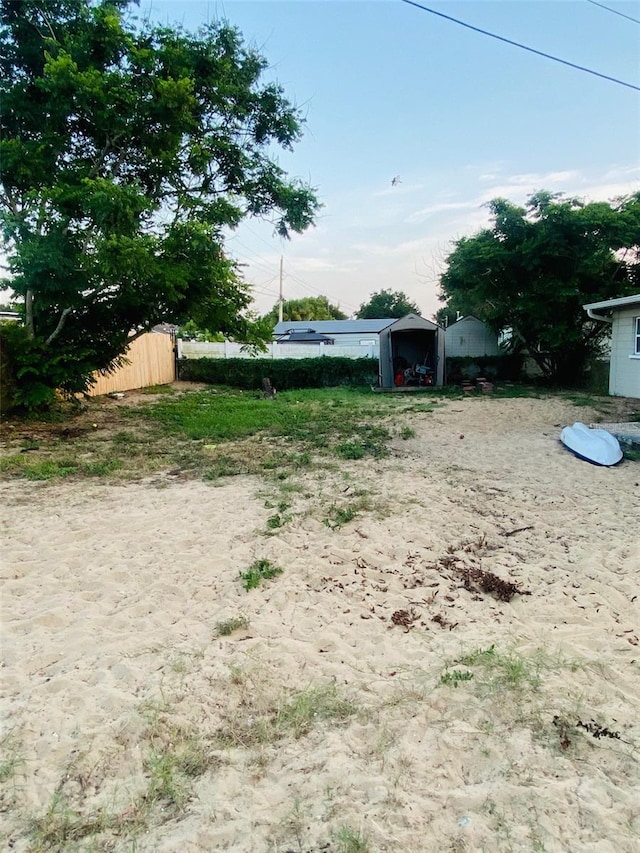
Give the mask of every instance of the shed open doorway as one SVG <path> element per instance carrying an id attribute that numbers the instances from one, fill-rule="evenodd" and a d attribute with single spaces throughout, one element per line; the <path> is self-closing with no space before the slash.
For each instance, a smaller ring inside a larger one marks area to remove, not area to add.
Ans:
<path id="1" fill-rule="evenodd" d="M 437 325 L 415 314 L 409 314 L 386 327 L 380 334 L 380 386 L 386 388 L 409 386 L 442 385 L 444 380 L 444 330 Z"/>

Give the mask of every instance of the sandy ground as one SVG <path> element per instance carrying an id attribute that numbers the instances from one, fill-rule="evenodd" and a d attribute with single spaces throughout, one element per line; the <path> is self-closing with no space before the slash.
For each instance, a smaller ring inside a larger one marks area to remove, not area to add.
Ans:
<path id="1" fill-rule="evenodd" d="M 242 477 L 211 484 L 155 478 L 129 485 L 3 483 L 2 490 L 2 685 L 3 691 L 2 850 L 212 851 L 552 851 L 635 853 L 640 849 L 640 462 L 603 469 L 573 458 L 558 442 L 559 427 L 595 414 L 557 400 L 473 398 L 411 417 L 415 437 L 395 441 L 393 457 L 304 472 L 281 482 Z M 260 558 L 282 567 L 283 573 L 247 593 L 238 574 Z M 499 599 L 493 576 L 518 586 L 510 602 Z M 246 626 L 220 637 L 220 623 L 240 616 Z M 268 526 L 277 513 L 283 526 Z"/>

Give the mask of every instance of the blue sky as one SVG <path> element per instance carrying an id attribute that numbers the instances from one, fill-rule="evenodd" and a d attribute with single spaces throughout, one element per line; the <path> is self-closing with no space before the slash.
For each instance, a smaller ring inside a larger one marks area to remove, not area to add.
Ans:
<path id="1" fill-rule="evenodd" d="M 284 256 L 284 298 L 324 294 L 350 315 L 376 290 L 387 288 L 406 292 L 428 318 L 438 309 L 437 279 L 453 239 L 471 234 L 489 221 L 485 203 L 498 195 L 520 203 L 533 191 L 546 189 L 590 199 L 608 199 L 640 189 L 640 93 L 532 54 L 461 27 L 397 0 L 291 0 L 287 2 L 228 0 L 141 0 L 141 8 L 156 20 L 196 28 L 206 21 L 223 19 L 240 28 L 246 43 L 259 48 L 271 64 L 265 79 L 276 79 L 306 116 L 305 135 L 293 154 L 284 152 L 277 158 L 289 174 L 311 182 L 324 206 L 313 229 L 286 242 L 274 236 L 271 225 L 253 220 L 232 235 L 227 245 L 254 289 L 257 311 L 266 312 L 277 299 L 280 256 Z M 640 85 L 640 25 L 585 0 L 473 0 L 468 2 L 425 0 L 425 5 L 473 25 L 636 85 Z M 640 3 L 601 0 L 613 9 L 640 20 Z M 390 186 L 397 174 L 401 183 Z"/>

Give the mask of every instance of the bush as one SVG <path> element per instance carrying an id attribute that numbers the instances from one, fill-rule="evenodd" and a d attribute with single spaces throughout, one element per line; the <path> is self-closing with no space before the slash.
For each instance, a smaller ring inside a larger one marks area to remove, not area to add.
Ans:
<path id="1" fill-rule="evenodd" d="M 85 393 L 90 386 L 96 355 L 83 346 L 74 344 L 52 348 L 36 338 L 31 340 L 24 325 L 14 322 L 0 323 L 0 342 L 3 364 L 3 384 L 7 376 L 8 386 L 4 388 L 2 396 L 3 411 L 18 409 L 29 411 L 43 410 L 51 406 L 59 395 L 71 398 L 76 394 Z M 114 368 L 124 360 L 119 356 L 113 363 Z M 116 345 L 105 340 L 105 347 Z"/>
<path id="2" fill-rule="evenodd" d="M 268 377 L 273 387 L 279 390 L 332 387 L 349 385 L 354 386 L 376 384 L 378 376 L 378 360 L 374 358 L 351 359 L 340 357 L 319 357 L 303 359 L 225 359 L 219 358 L 181 359 L 178 363 L 178 376 L 180 380 L 202 382 L 217 385 L 224 385 L 249 390 L 261 389 L 263 378 Z"/>
<path id="3" fill-rule="evenodd" d="M 501 380 L 516 381 L 520 379 L 522 368 L 522 357 L 518 355 L 501 355 L 497 356 L 468 357 L 446 357 L 446 384 L 460 384 L 464 379 L 474 379 L 481 375 L 490 380 Z"/>

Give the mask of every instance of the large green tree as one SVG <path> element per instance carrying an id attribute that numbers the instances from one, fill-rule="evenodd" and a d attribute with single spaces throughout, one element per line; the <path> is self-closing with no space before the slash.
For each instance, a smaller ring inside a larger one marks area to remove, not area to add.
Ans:
<path id="1" fill-rule="evenodd" d="M 298 299 L 283 301 L 283 320 L 288 321 L 339 320 L 347 319 L 347 315 L 342 312 L 337 305 L 331 303 L 326 296 L 306 297 Z M 277 302 L 264 318 L 272 327 L 278 322 L 279 312 L 279 306 Z"/>
<path id="2" fill-rule="evenodd" d="M 224 244 L 224 232 L 251 216 L 270 219 L 281 236 L 306 229 L 319 206 L 312 188 L 287 177 L 274 158 L 276 147 L 291 148 L 301 135 L 302 118 L 278 85 L 261 81 L 268 62 L 259 53 L 245 47 L 236 28 L 213 23 L 192 34 L 177 27 L 159 27 L 135 21 L 125 0 L 0 0 L 0 106 L 2 112 L 0 218 L 11 273 L 10 286 L 23 302 L 25 335 L 19 350 L 24 381 L 38 362 L 43 395 L 53 384 L 68 391 L 83 390 L 92 371 L 107 368 L 125 349 L 130 333 L 144 331 L 160 321 L 180 323 L 190 318 L 201 326 L 251 341 L 258 337 L 249 312 L 252 298 Z"/>
<path id="3" fill-rule="evenodd" d="M 505 330 L 510 334 L 513 348 L 526 350 L 548 377 L 560 383 L 571 383 L 580 378 L 590 357 L 599 353 L 609 330 L 606 324 L 590 320 L 582 307 L 586 303 L 624 296 L 638 291 L 640 264 L 640 193 L 612 202 L 586 202 L 540 191 L 531 196 L 523 208 L 500 198 L 491 201 L 492 226 L 475 235 L 456 240 L 440 282 L 442 298 L 449 310 L 477 316 L 499 330 Z"/>
<path id="4" fill-rule="evenodd" d="M 420 314 L 420 309 L 415 303 L 411 302 L 408 296 L 403 291 L 393 291 L 386 289 L 373 293 L 368 301 L 362 304 L 356 314 L 358 319 L 371 319 L 400 318 L 410 313 Z"/>

